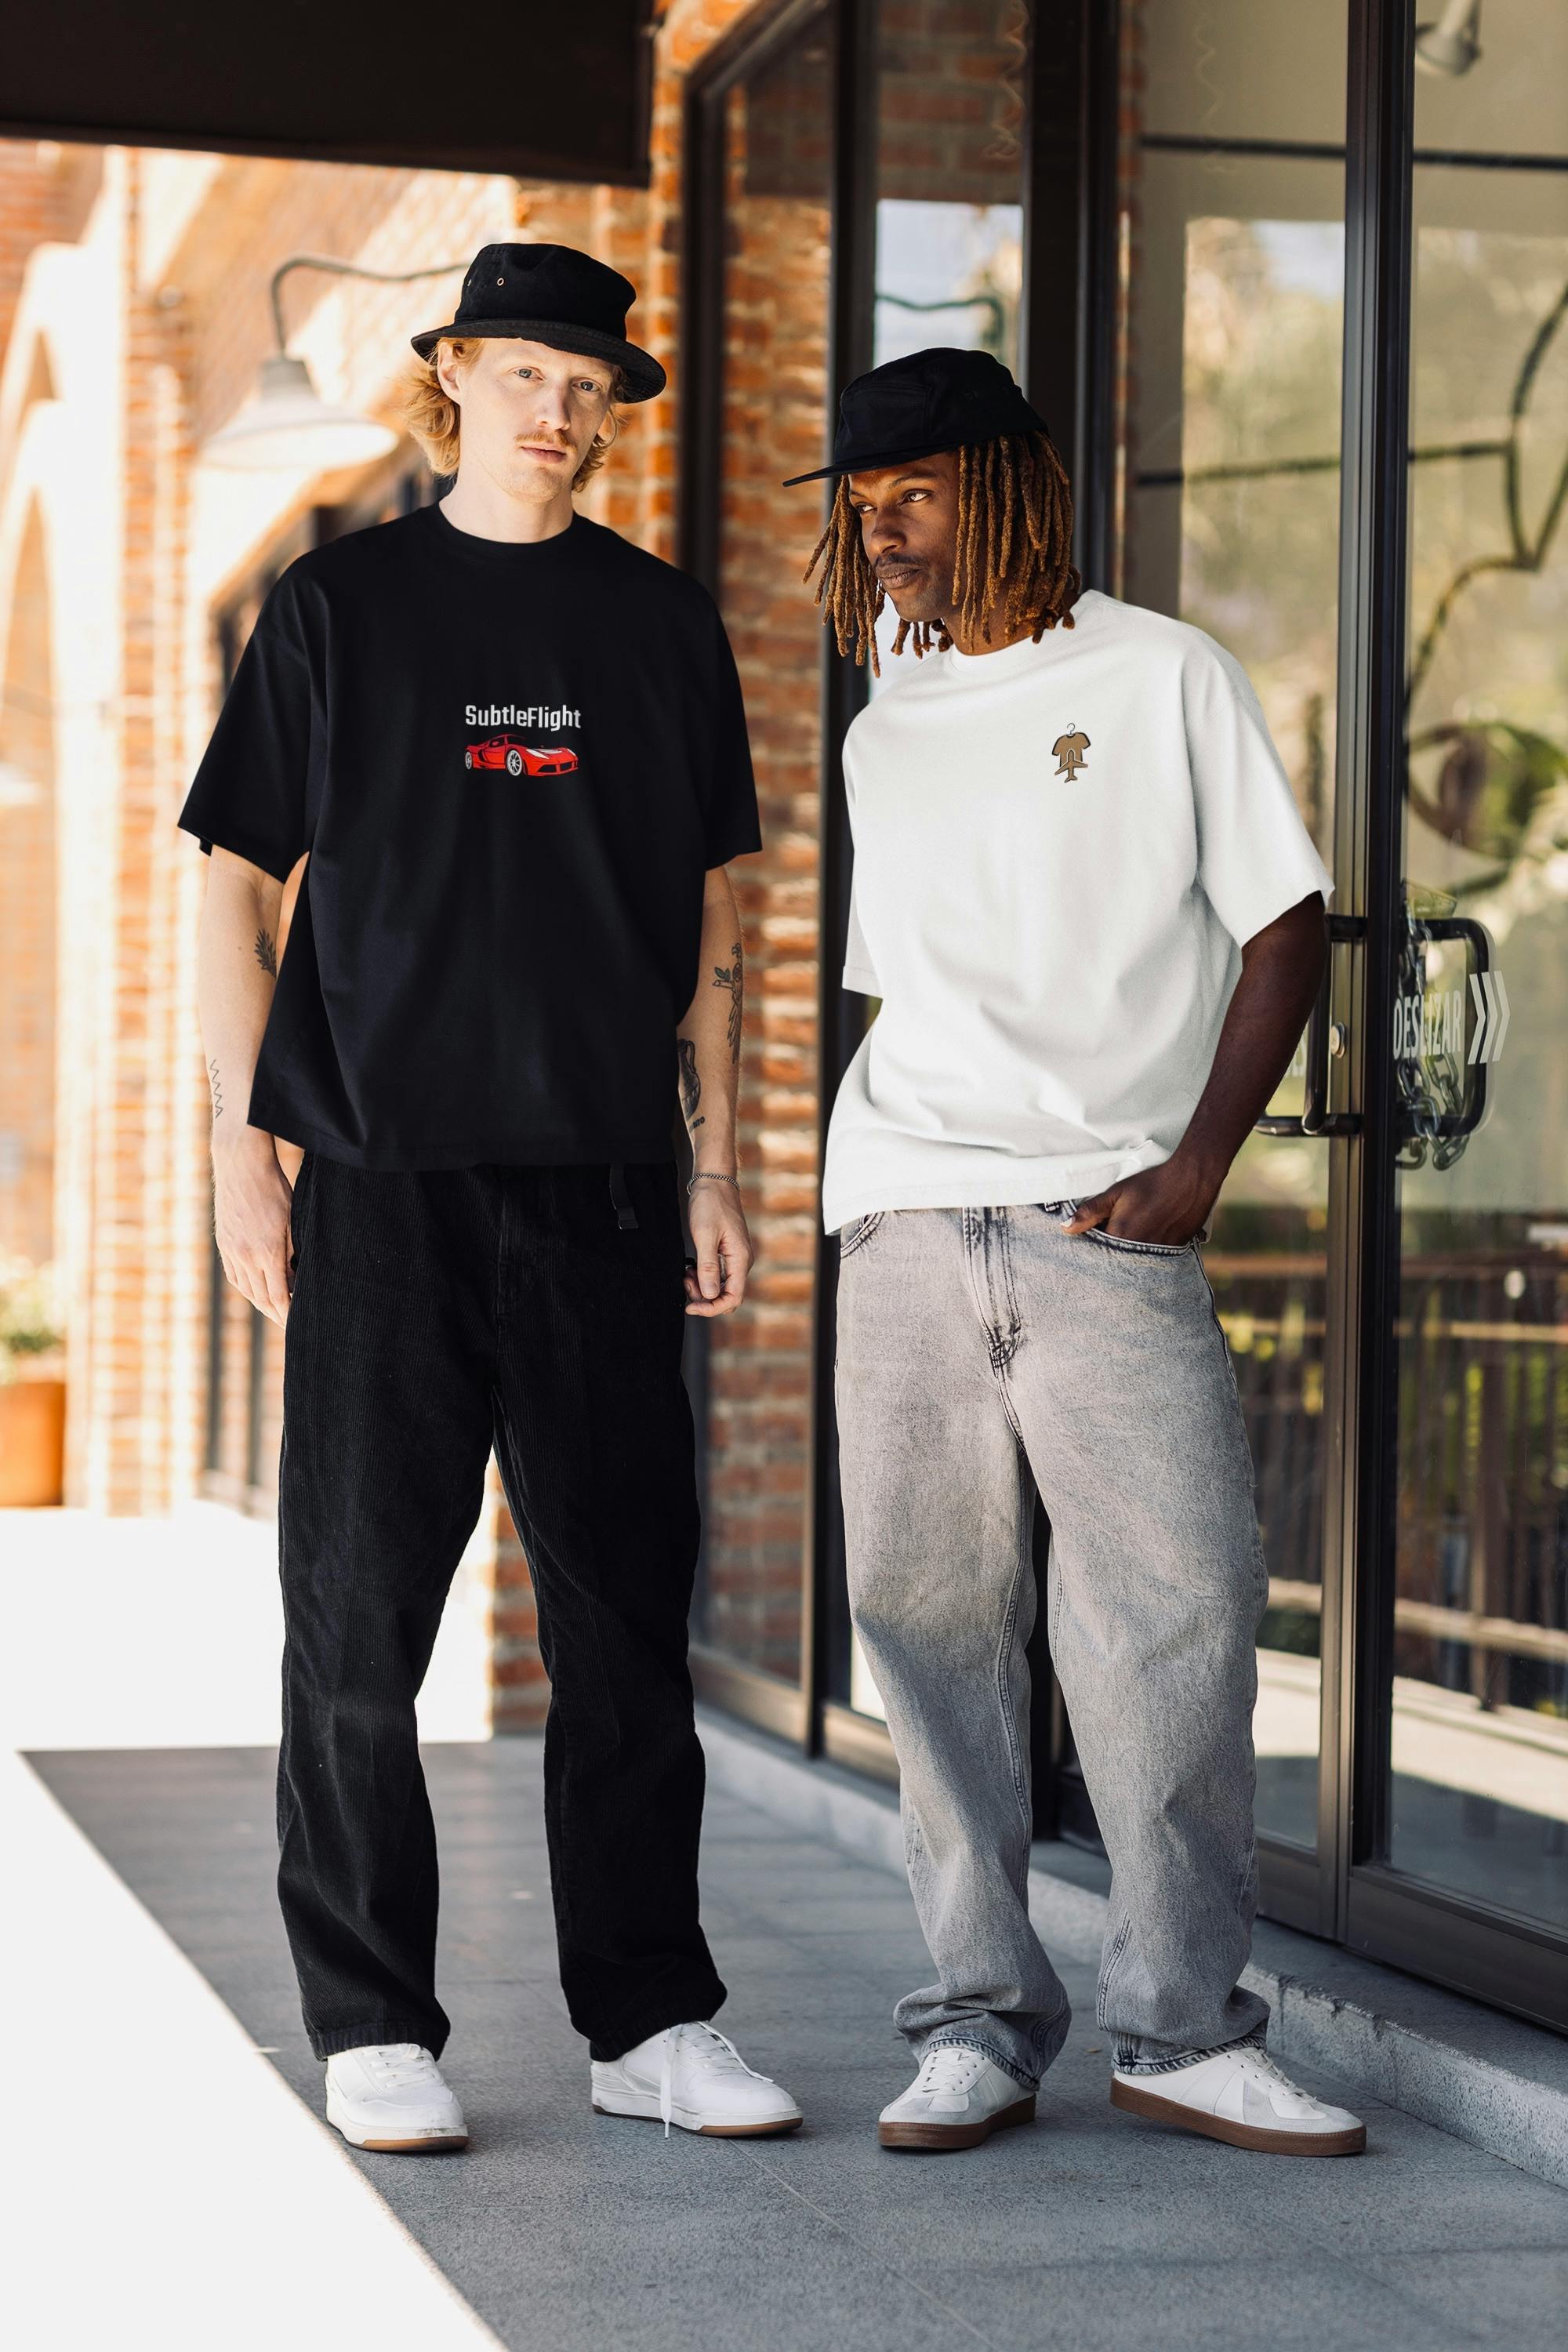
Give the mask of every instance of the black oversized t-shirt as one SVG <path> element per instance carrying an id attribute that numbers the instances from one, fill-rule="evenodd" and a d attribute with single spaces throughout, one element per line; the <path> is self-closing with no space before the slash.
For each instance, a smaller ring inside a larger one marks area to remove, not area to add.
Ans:
<path id="1" fill-rule="evenodd" d="M 704 871 L 761 845 L 740 683 L 716 606 L 700 584 L 585 517 L 536 545 L 490 541 L 458 530 L 435 504 L 311 550 L 290 565 L 266 597 L 178 823 L 282 878 L 310 852 L 252 1087 L 250 1124 L 367 1169 L 669 1159 L 677 1082 L 676 1026 L 697 990 Z"/>

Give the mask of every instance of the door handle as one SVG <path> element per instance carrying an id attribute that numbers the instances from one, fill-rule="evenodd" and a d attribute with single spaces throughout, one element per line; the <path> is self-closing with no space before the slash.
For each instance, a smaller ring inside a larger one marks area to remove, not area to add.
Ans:
<path id="1" fill-rule="evenodd" d="M 1321 979 L 1306 1030 L 1306 1064 L 1302 1113 L 1299 1116 L 1264 1116 L 1255 1122 L 1254 1131 L 1273 1136 L 1327 1138 L 1354 1135 L 1362 1130 L 1360 1113 L 1329 1110 L 1329 1072 L 1332 969 L 1331 947 L 1335 944 L 1358 945 L 1365 941 L 1364 918 L 1329 914 L 1324 920 L 1331 951 L 1325 958 Z"/>
<path id="2" fill-rule="evenodd" d="M 1489 1098 L 1489 1062 L 1495 1057 L 1507 1025 L 1506 998 L 1500 975 L 1493 989 L 1487 984 L 1495 969 L 1495 947 L 1489 930 L 1479 919 L 1461 916 L 1406 915 L 1394 1051 L 1398 1107 L 1400 1165 L 1421 1166 L 1430 1150 L 1433 1167 L 1446 1168 L 1461 1155 L 1466 1140 L 1485 1119 Z M 1458 1022 L 1457 1072 L 1452 1052 L 1434 1058 L 1452 1071 L 1437 1094 L 1422 1079 L 1426 1055 L 1424 1030 L 1425 964 L 1422 950 L 1429 941 L 1462 940 L 1473 955 L 1476 1008 L 1480 1019 L 1467 1058 L 1463 1019 Z"/>

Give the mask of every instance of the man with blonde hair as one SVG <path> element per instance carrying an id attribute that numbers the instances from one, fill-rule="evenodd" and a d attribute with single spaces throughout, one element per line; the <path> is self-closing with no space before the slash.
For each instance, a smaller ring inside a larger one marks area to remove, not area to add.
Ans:
<path id="1" fill-rule="evenodd" d="M 424 364 L 408 415 L 435 470 L 457 478 L 439 502 L 311 550 L 282 573 L 264 603 L 179 820 L 213 855 L 200 948 L 199 1013 L 212 1088 L 216 1239 L 229 1279 L 287 1331 L 279 1521 L 286 1637 L 279 1806 L 280 1897 L 331 2121 L 359 2147 L 421 2150 L 465 2144 L 464 2115 L 437 2065 L 449 2026 L 435 1993 L 437 1861 L 414 1711 L 452 1575 L 478 1516 L 491 1444 L 533 1576 L 552 1696 L 544 1748 L 545 1811 L 563 1984 L 572 2021 L 589 2041 L 594 2107 L 725 2136 L 793 2129 L 800 2110 L 708 2022 L 725 1997 L 699 1922 L 697 1861 L 704 1779 L 685 1648 L 699 1529 L 690 1413 L 680 1376 L 683 1318 L 733 1312 L 752 1259 L 733 1163 L 742 934 L 725 864 L 761 846 L 742 698 L 722 623 L 704 589 L 573 508 L 616 433 L 615 404 L 655 397 L 665 373 L 625 335 L 632 285 L 590 257 L 559 246 L 492 244 L 475 257 L 452 321 L 412 339 Z M 693 1151 L 688 1263 L 672 1139 L 678 1082 Z M 286 956 L 276 954 L 282 887 L 308 852 Z M 304 1150 L 290 1191 L 277 1142 Z"/>

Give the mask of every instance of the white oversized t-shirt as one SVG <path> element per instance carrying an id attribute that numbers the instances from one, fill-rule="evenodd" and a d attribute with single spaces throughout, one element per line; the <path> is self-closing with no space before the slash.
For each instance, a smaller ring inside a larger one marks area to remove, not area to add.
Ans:
<path id="1" fill-rule="evenodd" d="M 827 1231 L 876 1210 L 926 1206 L 999 1206 L 1084 1196 L 1172 1155 L 1205 1088 L 1246 940 L 1316 890 L 1328 901 L 1333 885 L 1303 824 L 1252 687 L 1234 657 L 1192 625 L 1087 591 L 1074 608 L 1075 627 L 972 656 L 951 650 L 914 661 L 857 717 L 845 738 L 844 768 L 856 856 L 845 985 L 883 1001 L 839 1087 L 826 1144 L 823 1212 Z"/>

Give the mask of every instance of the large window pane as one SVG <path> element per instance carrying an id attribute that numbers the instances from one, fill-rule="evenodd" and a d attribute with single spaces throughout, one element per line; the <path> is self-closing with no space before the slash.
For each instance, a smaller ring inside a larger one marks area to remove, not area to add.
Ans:
<path id="1" fill-rule="evenodd" d="M 1400 1087 L 1397 1559 L 1393 1606 L 1391 1861 L 1423 1879 L 1561 1927 L 1568 1925 L 1568 1063 L 1562 1046 L 1568 961 L 1568 173 L 1526 160 L 1566 153 L 1562 81 L 1540 49 L 1563 27 L 1516 3 L 1488 5 L 1482 54 L 1468 73 L 1417 82 L 1417 154 L 1415 191 L 1405 963 L 1394 1051 Z"/>
<path id="2" fill-rule="evenodd" d="M 1123 271 L 1111 588 L 1131 602 L 1173 614 L 1205 629 L 1241 660 L 1256 686 L 1309 830 L 1332 866 L 1343 230 L 1344 10 L 1303 12 L 1287 0 L 1235 0 L 1221 8 L 1192 0 L 1123 0 L 1124 92 L 1119 244 Z M 1254 1135 L 1225 1185 L 1205 1259 L 1241 1388 L 1271 1584 L 1259 1644 L 1258 1820 L 1263 1832 L 1310 1847 L 1316 1843 L 1324 1476 L 1323 1375 L 1327 1150 L 1321 1142 Z M 1304 1058 L 1300 1053 L 1272 1110 L 1300 1113 Z"/>
<path id="3" fill-rule="evenodd" d="M 1015 372 L 1018 366 L 1023 226 L 1022 185 L 1026 123 L 1025 103 L 1030 16 L 1029 0 L 880 0 L 875 10 L 875 259 L 871 363 L 876 365 L 931 346 L 987 349 Z M 884 1708 L 842 1608 L 836 1622 L 834 1692 L 865 1713 L 880 1717 Z M 878 628 L 883 676 L 867 681 L 872 694 L 899 672 L 889 649 L 899 621 L 889 606 Z"/>

